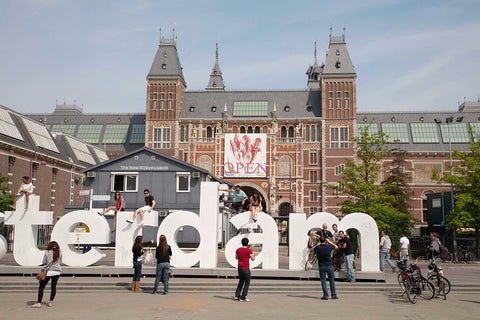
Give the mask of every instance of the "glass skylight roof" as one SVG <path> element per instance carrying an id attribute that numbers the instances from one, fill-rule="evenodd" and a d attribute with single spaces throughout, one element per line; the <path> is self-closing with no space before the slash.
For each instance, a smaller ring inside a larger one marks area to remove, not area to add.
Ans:
<path id="1" fill-rule="evenodd" d="M 469 135 L 466 123 L 449 123 L 451 124 L 442 123 L 440 126 L 442 137 L 443 143 L 469 143 Z M 450 134 L 450 139 L 449 137 Z"/>
<path id="2" fill-rule="evenodd" d="M 129 143 L 136 144 L 144 144 L 145 142 L 145 124 L 134 124 L 132 128 L 129 140 Z"/>
<path id="3" fill-rule="evenodd" d="M 24 141 L 24 139 L 23 138 L 12 119 L 9 112 L 7 110 L 1 109 L 0 110 L 0 134 L 2 134 L 19 140 Z"/>
<path id="4" fill-rule="evenodd" d="M 413 143 L 440 143 L 439 138 L 437 130 L 437 125 L 434 123 L 410 123 L 411 130 Z"/>
<path id="5" fill-rule="evenodd" d="M 96 147 L 91 146 L 91 147 L 94 151 L 100 161 L 101 162 L 105 161 L 109 159 L 105 151 Z"/>
<path id="6" fill-rule="evenodd" d="M 106 129 L 103 138 L 103 143 L 116 144 L 122 144 L 126 142 L 129 126 L 129 124 L 111 124 L 106 126 Z"/>
<path id="7" fill-rule="evenodd" d="M 99 144 L 100 136 L 103 125 L 89 125 L 91 124 L 85 125 L 79 125 L 79 129 L 77 134 L 77 138 L 89 143 Z"/>
<path id="8" fill-rule="evenodd" d="M 367 128 L 368 125 L 368 134 L 370 135 L 377 134 L 378 132 L 378 127 L 377 123 L 365 124 L 367 123 L 360 123 L 358 124 L 357 125 L 357 137 L 360 137 L 360 132 L 361 132 Z"/>
<path id="9" fill-rule="evenodd" d="M 48 130 L 42 125 L 26 118 L 22 118 L 25 126 L 37 147 L 47 149 L 59 153 L 59 151 Z"/>
<path id="10" fill-rule="evenodd" d="M 52 125 L 51 126 L 50 131 L 55 132 L 60 132 L 68 134 L 73 136 L 75 132 L 76 126 L 77 125 L 67 124 L 54 124 Z"/>
<path id="11" fill-rule="evenodd" d="M 469 125 L 473 132 L 472 133 L 475 141 L 479 141 L 478 140 L 480 137 L 480 123 L 470 123 Z"/>
<path id="12" fill-rule="evenodd" d="M 405 123 L 383 123 L 381 124 L 382 128 L 382 132 L 387 136 L 387 142 L 392 143 L 409 143 L 409 138 L 407 124 Z"/>
<path id="13" fill-rule="evenodd" d="M 86 144 L 76 139 L 72 138 L 68 136 L 65 136 L 73 151 L 78 160 L 81 161 L 94 165 L 96 163 L 88 148 Z"/>
<path id="14" fill-rule="evenodd" d="M 268 101 L 235 101 L 233 108 L 233 116 L 243 116 L 247 117 L 260 116 L 268 116 Z"/>

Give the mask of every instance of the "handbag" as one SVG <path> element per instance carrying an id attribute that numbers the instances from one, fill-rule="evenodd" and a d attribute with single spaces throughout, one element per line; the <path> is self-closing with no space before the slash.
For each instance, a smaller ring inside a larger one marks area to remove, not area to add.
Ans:
<path id="1" fill-rule="evenodd" d="M 52 261 L 47 269 L 40 272 L 36 275 L 36 278 L 40 281 L 46 280 L 45 279 L 47 275 L 47 273 L 52 266 L 53 265 L 53 261 Z"/>
<path id="2" fill-rule="evenodd" d="M 154 258 L 153 254 L 149 248 L 148 251 L 145 253 L 143 261 L 143 264 L 149 265 L 154 264 Z"/>

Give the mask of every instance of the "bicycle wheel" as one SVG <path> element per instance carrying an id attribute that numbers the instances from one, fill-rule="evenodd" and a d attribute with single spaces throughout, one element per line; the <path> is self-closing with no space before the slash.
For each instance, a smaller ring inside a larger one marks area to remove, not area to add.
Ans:
<path id="1" fill-rule="evenodd" d="M 418 296 L 417 291 L 415 287 L 412 282 L 413 280 L 413 278 L 408 278 L 406 282 L 405 283 L 405 292 L 409 301 L 413 304 L 414 304 L 417 302 Z"/>
<path id="2" fill-rule="evenodd" d="M 304 269 L 306 270 L 304 271 L 309 271 L 312 267 L 316 261 L 316 256 L 314 252 L 312 252 L 314 251 L 310 252 L 307 258 Z"/>
<path id="3" fill-rule="evenodd" d="M 398 275 L 397 280 L 399 285 L 402 290 L 402 293 L 405 293 L 405 283 L 404 274 L 403 276 L 401 272 Z"/>
<path id="4" fill-rule="evenodd" d="M 435 287 L 435 296 L 438 296 L 443 295 L 445 300 L 446 299 L 446 295 L 450 292 L 451 288 L 451 284 L 449 280 L 443 276 L 431 275 L 428 279 Z"/>
<path id="5" fill-rule="evenodd" d="M 435 287 L 433 283 L 427 279 L 423 277 L 419 280 L 418 285 L 420 289 L 420 296 L 425 299 L 428 300 L 432 299 L 435 295 Z"/>

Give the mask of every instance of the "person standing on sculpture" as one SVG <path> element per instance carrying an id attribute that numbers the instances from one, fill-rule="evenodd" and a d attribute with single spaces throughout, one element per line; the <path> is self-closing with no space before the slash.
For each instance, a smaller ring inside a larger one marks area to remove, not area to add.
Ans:
<path id="1" fill-rule="evenodd" d="M 333 264 L 331 256 L 331 252 L 338 247 L 330 240 L 324 236 L 320 236 L 320 244 L 315 247 L 314 251 L 317 257 L 319 271 L 319 275 L 321 280 L 322 289 L 323 293 L 322 300 L 328 300 L 328 291 L 326 281 L 327 274 L 330 285 L 330 290 L 332 299 L 338 299 L 336 293 L 334 275 L 334 271 Z"/>
<path id="2" fill-rule="evenodd" d="M 410 244 L 409 240 L 406 236 L 406 234 L 407 233 L 403 232 L 399 235 L 401 235 L 399 249 L 399 260 L 403 260 L 405 267 L 409 266 L 408 265 L 409 254 Z"/>
<path id="3" fill-rule="evenodd" d="M 38 296 L 37 303 L 31 306 L 34 308 L 40 308 L 43 297 L 44 290 L 49 281 L 51 280 L 51 286 L 50 299 L 48 303 L 49 308 L 53 306 L 53 302 L 56 294 L 56 288 L 59 277 L 61 273 L 61 254 L 59 246 L 56 241 L 51 241 L 48 245 L 43 258 L 42 264 L 43 266 L 42 271 L 48 270 L 45 279 L 39 282 Z"/>
<path id="4" fill-rule="evenodd" d="M 28 209 L 29 199 L 29 195 L 33 194 L 33 184 L 29 181 L 29 177 L 27 176 L 23 176 L 22 178 L 22 182 L 18 191 L 14 196 L 14 204 L 10 206 L 14 209 L 16 209 L 16 205 L 17 197 L 20 197 L 24 195 L 26 199 L 26 202 L 25 209 Z"/>
<path id="5" fill-rule="evenodd" d="M 354 257 L 354 253 L 353 246 L 349 238 L 350 237 L 347 237 L 343 231 L 339 232 L 340 237 L 339 246 L 344 249 L 345 259 L 345 263 L 347 271 L 347 277 L 346 282 L 355 282 L 355 272 L 353 266 Z"/>
<path id="6" fill-rule="evenodd" d="M 154 198 L 150 193 L 149 189 L 145 189 L 144 191 L 145 201 L 145 205 L 135 211 L 133 216 L 132 219 L 125 220 L 129 223 L 133 223 L 133 222 L 139 213 L 140 214 L 141 224 L 143 223 L 144 214 L 147 212 L 151 212 L 156 204 Z"/>
<path id="7" fill-rule="evenodd" d="M 238 268 L 239 282 L 235 293 L 234 300 L 245 302 L 251 301 L 246 298 L 248 291 L 250 283 L 251 275 L 249 263 L 250 259 L 254 262 L 255 258 L 252 251 L 248 246 L 249 241 L 248 238 L 242 238 L 242 247 L 236 250 L 236 256 L 235 256 L 238 261 Z"/>
<path id="8" fill-rule="evenodd" d="M 382 236 L 379 244 L 380 256 L 380 271 L 384 272 L 384 266 L 385 260 L 392 269 L 392 272 L 395 272 L 395 266 L 391 260 L 390 259 L 391 240 L 390 239 L 385 230 L 382 230 L 381 233 Z"/>
<path id="9" fill-rule="evenodd" d="M 252 217 L 253 222 L 256 223 L 258 214 L 263 209 L 262 206 L 262 200 L 259 192 L 257 191 L 256 190 L 250 199 L 250 206 L 249 210 L 251 211 Z"/>
<path id="10" fill-rule="evenodd" d="M 156 275 L 154 287 L 152 294 L 158 293 L 158 286 L 161 279 L 164 285 L 164 289 L 163 293 L 164 295 L 168 294 L 169 289 L 168 280 L 169 282 L 170 259 L 172 255 L 171 247 L 168 245 L 167 240 L 165 235 L 161 235 L 159 239 L 159 243 L 156 249 L 156 258 L 157 262 Z"/>

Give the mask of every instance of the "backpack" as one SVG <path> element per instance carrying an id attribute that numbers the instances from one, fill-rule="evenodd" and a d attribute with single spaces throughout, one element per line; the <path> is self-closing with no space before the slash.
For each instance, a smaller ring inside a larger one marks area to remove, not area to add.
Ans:
<path id="1" fill-rule="evenodd" d="M 449 258 L 449 250 L 441 244 L 440 240 L 439 242 L 439 255 L 441 259 L 446 260 Z"/>

